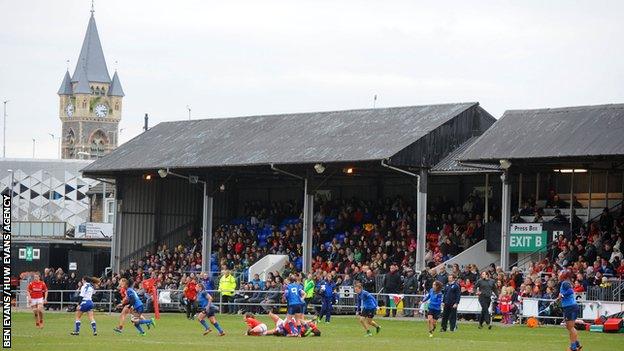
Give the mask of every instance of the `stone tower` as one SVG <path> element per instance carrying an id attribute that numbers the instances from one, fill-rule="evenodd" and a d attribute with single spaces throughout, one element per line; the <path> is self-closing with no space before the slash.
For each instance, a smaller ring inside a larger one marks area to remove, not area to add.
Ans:
<path id="1" fill-rule="evenodd" d="M 93 9 L 91 13 L 86 33 L 75 69 L 72 76 L 67 70 L 58 92 L 60 101 L 59 106 L 59 114 L 62 125 L 62 159 L 97 159 L 111 152 L 118 144 L 118 127 L 122 114 L 122 102 L 124 94 L 117 72 L 110 78 L 97 29 Z"/>

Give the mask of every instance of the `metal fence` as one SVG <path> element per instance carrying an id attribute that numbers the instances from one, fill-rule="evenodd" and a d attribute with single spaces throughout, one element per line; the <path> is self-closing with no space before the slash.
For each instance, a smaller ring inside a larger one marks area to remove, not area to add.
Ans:
<path id="1" fill-rule="evenodd" d="M 70 310 L 76 306 L 78 301 L 78 292 L 73 290 L 48 290 L 48 297 L 46 305 L 46 308 L 51 309 L 57 309 L 61 310 L 68 309 Z M 96 310 L 100 311 L 113 312 L 116 305 L 115 300 L 115 295 L 119 293 L 115 290 L 97 290 L 93 296 L 93 302 Z M 15 298 L 15 305 L 19 308 L 28 308 L 27 303 L 27 295 L 25 290 L 14 290 L 12 292 Z"/>
<path id="2" fill-rule="evenodd" d="M 624 280 L 615 279 L 610 279 L 600 286 L 593 286 L 588 288 L 587 293 L 587 300 L 593 300 L 611 301 L 624 302 Z"/>
<path id="3" fill-rule="evenodd" d="M 221 313 L 241 313 L 245 312 L 264 313 L 275 311 L 285 314 L 287 305 L 282 302 L 282 289 L 266 291 L 238 290 L 231 296 L 225 296 L 214 290 L 208 291 L 214 298 L 213 303 L 219 308 Z M 553 300 L 530 298 L 525 298 L 513 305 L 511 316 L 513 321 L 520 322 L 529 317 L 536 317 L 543 321 L 552 321 L 556 323 L 562 319 L 561 309 L 554 304 L 550 306 Z M 413 317 L 425 316 L 421 302 L 424 296 L 420 295 L 373 293 L 379 303 L 379 313 L 389 313 Z M 624 302 L 614 302 L 578 299 L 581 310 L 578 318 L 587 319 L 594 319 L 602 315 L 608 315 L 624 311 Z M 158 290 L 159 309 L 164 312 L 180 312 L 186 310 L 188 303 L 182 290 Z M 77 305 L 77 292 L 66 290 L 50 290 L 46 308 L 73 311 Z M 354 314 L 356 309 L 356 299 L 352 287 L 341 287 L 333 306 L 332 314 Z M 114 290 L 97 290 L 93 297 L 96 310 L 110 313 L 116 311 L 117 305 L 121 302 L 118 292 Z M 460 318 L 473 319 L 482 311 L 477 296 L 461 296 L 457 311 Z M 317 297 L 307 302 L 307 312 L 319 314 L 322 304 L 321 298 Z M 17 308 L 27 308 L 26 293 L 22 290 L 13 291 L 16 301 Z M 151 295 L 138 292 L 146 307 L 146 312 L 152 312 Z M 501 315 L 495 298 L 493 300 L 489 308 L 490 313 L 498 319 Z M 197 311 L 197 302 L 191 302 L 189 308 L 193 313 Z"/>

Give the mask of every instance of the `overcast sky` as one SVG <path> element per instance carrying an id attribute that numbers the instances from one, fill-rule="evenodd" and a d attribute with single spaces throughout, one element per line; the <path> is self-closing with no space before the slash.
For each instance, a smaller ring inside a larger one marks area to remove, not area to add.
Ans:
<path id="1" fill-rule="evenodd" d="M 95 0 L 95 16 L 110 74 L 117 68 L 125 92 L 121 140 L 126 141 L 141 132 L 144 112 L 150 114 L 150 124 L 187 118 L 187 105 L 191 106 L 193 118 L 204 118 L 373 107 L 373 95 L 378 94 L 377 107 L 477 101 L 497 118 L 507 109 L 515 109 L 624 102 L 624 1 L 335 1 L 154 1 Z M 0 1 L 0 100 L 8 100 L 7 157 L 32 157 L 32 138 L 37 139 L 36 158 L 57 158 L 57 146 L 48 133 L 60 134 L 57 92 L 69 59 L 72 74 L 89 18 L 90 0 L 70 1 Z"/>

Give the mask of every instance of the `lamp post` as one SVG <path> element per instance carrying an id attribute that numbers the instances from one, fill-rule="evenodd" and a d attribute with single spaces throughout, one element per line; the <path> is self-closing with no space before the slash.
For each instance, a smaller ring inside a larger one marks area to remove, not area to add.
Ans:
<path id="1" fill-rule="evenodd" d="M 58 139 L 58 157 L 60 160 L 61 156 L 61 138 L 60 136 L 56 137 L 54 133 L 48 133 L 51 137 L 53 140 Z"/>
<path id="2" fill-rule="evenodd" d="M 34 138 L 32 138 L 32 157 L 35 158 L 35 151 L 36 139 Z"/>
<path id="3" fill-rule="evenodd" d="M 6 158 L 6 116 L 7 118 L 6 110 L 6 106 L 9 101 L 10 100 L 7 100 L 3 101 L 3 158 Z"/>

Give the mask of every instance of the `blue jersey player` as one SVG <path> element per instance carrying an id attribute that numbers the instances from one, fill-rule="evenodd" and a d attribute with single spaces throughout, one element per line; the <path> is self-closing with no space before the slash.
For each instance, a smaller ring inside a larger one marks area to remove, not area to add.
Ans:
<path id="1" fill-rule="evenodd" d="M 287 303 L 287 310 L 286 323 L 288 323 L 290 327 L 291 333 L 289 336 L 300 336 L 300 327 L 304 318 L 303 314 L 305 306 L 305 293 L 301 284 L 297 283 L 296 277 L 293 275 L 289 277 L 289 283 L 284 291 L 284 298 Z"/>
<path id="2" fill-rule="evenodd" d="M 331 318 L 331 314 L 333 310 L 334 293 L 336 289 L 336 284 L 329 278 L 323 278 L 317 285 L 317 289 L 321 297 L 322 305 L 320 313 L 320 318 L 325 317 L 325 322 L 329 323 Z"/>
<path id="3" fill-rule="evenodd" d="M 143 319 L 142 314 L 144 310 L 144 306 L 138 295 L 134 289 L 134 282 L 131 278 L 128 282 L 128 287 L 126 293 L 126 304 L 130 306 L 132 315 L 131 320 L 134 324 L 139 333 L 139 335 L 144 336 L 145 332 L 142 328 L 143 323 L 149 327 L 155 325 L 154 319 Z"/>
<path id="4" fill-rule="evenodd" d="M 354 290 L 356 294 L 356 311 L 359 315 L 359 321 L 361 325 L 362 325 L 366 332 L 365 336 L 368 337 L 372 336 L 370 329 L 371 326 L 376 328 L 377 335 L 380 332 L 381 328 L 378 323 L 373 320 L 374 317 L 377 311 L 378 304 L 376 298 L 371 294 L 365 290 L 363 288 L 361 283 L 355 283 Z"/>
<path id="5" fill-rule="evenodd" d="M 219 308 L 215 306 L 212 303 L 213 298 L 204 288 L 202 284 L 197 284 L 198 294 L 198 302 L 200 311 L 198 315 L 198 319 L 200 323 L 204 328 L 203 336 L 209 334 L 212 330 L 206 321 L 207 318 L 213 326 L 217 329 L 219 336 L 224 336 L 225 333 L 216 319 L 215 315 Z"/>
<path id="6" fill-rule="evenodd" d="M 81 321 L 81 316 L 86 312 L 90 320 L 93 333 L 95 337 L 97 334 L 96 321 L 95 321 L 93 309 L 94 305 L 92 300 L 92 296 L 95 291 L 94 285 L 99 284 L 100 280 L 99 278 L 85 276 L 82 280 L 82 284 L 79 295 L 80 299 L 80 302 L 76 310 L 75 327 L 74 331 L 70 334 L 76 336 L 80 334 Z"/>
<path id="7" fill-rule="evenodd" d="M 422 303 L 428 302 L 427 312 L 427 316 L 429 332 L 429 337 L 433 337 L 433 331 L 435 331 L 436 327 L 437 320 L 440 315 L 443 298 L 442 287 L 442 283 L 438 281 L 435 281 L 427 296 L 423 299 Z"/>
<path id="8" fill-rule="evenodd" d="M 575 294 L 571 283 L 570 276 L 571 276 L 570 272 L 566 270 L 561 272 L 559 275 L 559 281 L 561 281 L 559 298 L 561 301 L 561 306 L 563 310 L 564 317 L 566 328 L 569 333 L 570 344 L 569 351 L 578 351 L 582 349 L 582 346 L 578 340 L 578 336 L 575 324 L 579 308 L 575 298 Z"/>

